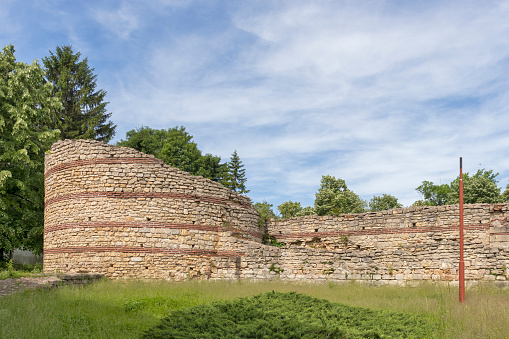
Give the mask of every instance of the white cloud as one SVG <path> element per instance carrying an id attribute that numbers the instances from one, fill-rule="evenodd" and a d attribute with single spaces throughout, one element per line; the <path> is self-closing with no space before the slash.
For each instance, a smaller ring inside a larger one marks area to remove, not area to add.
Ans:
<path id="1" fill-rule="evenodd" d="M 97 22 L 121 38 L 126 39 L 130 37 L 132 32 L 137 30 L 140 26 L 137 10 L 131 6 L 130 2 L 123 1 L 119 7 L 114 10 L 107 8 L 102 8 L 96 9 L 94 15 Z"/>
<path id="2" fill-rule="evenodd" d="M 197 32 L 166 37 L 164 44 L 152 45 L 147 51 L 148 64 L 142 64 L 143 71 L 121 76 L 126 85 L 125 93 L 115 99 L 119 114 L 137 113 L 138 117 L 128 117 L 132 128 L 144 124 L 156 128 L 165 128 L 181 124 L 189 126 L 204 151 L 221 155 L 225 160 L 236 148 L 247 167 L 253 196 L 272 196 L 276 205 L 295 192 L 294 200 L 310 205 L 322 174 L 330 174 L 345 179 L 352 189 L 367 199 L 374 194 L 390 193 L 398 197 L 407 205 L 420 197 L 414 190 L 422 180 L 450 182 L 457 174 L 458 157 L 463 155 L 465 163 L 476 163 L 469 171 L 475 171 L 478 163 L 501 172 L 505 181 L 509 176 L 506 128 L 509 119 L 506 75 L 509 67 L 509 26 L 507 2 L 432 3 L 408 5 L 401 10 L 394 1 L 372 2 L 362 7 L 359 2 L 271 3 L 271 7 L 235 8 L 231 25 L 213 35 Z"/>

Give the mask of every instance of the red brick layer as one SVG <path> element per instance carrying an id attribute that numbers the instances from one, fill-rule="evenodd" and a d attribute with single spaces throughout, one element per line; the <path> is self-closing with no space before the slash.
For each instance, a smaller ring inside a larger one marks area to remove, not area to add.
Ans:
<path id="1" fill-rule="evenodd" d="M 157 253 L 172 255 L 173 254 L 194 255 L 198 256 L 219 257 L 230 257 L 247 256 L 246 253 L 238 251 L 216 251 L 197 249 L 175 249 L 153 248 L 131 247 L 125 247 L 113 246 L 111 247 L 74 247 L 54 248 L 44 249 L 44 254 L 78 253 L 86 253 L 90 252 L 99 253 L 107 252 L 122 253 L 132 253 L 136 254 Z"/>
<path id="2" fill-rule="evenodd" d="M 218 232 L 223 230 L 223 228 L 216 226 L 207 225 L 199 224 L 188 224 L 170 223 L 148 222 L 117 222 L 105 221 L 103 222 L 92 222 L 70 223 L 61 224 L 50 226 L 46 226 L 44 229 L 44 233 L 48 233 L 51 232 L 65 229 L 78 228 L 92 228 L 115 227 L 144 228 L 155 228 L 176 229 L 199 230 L 207 231 Z"/>
<path id="3" fill-rule="evenodd" d="M 397 228 L 381 228 L 377 229 L 355 230 L 351 231 L 347 230 L 331 232 L 305 232 L 297 233 L 275 234 L 270 234 L 278 239 L 291 239 L 302 238 L 323 237 L 352 236 L 377 235 L 388 234 L 420 233 L 458 231 L 460 226 L 456 224 L 450 226 L 430 227 L 419 227 Z M 493 225 L 489 224 L 473 224 L 471 225 L 464 225 L 464 230 L 475 230 L 486 231 Z"/>
<path id="4" fill-rule="evenodd" d="M 62 195 L 45 200 L 45 206 L 61 201 L 77 199 L 103 198 L 120 199 L 127 199 L 134 198 L 132 199 L 149 198 L 178 199 L 193 200 L 197 202 L 203 202 L 221 205 L 233 205 L 231 201 L 227 199 L 216 198 L 208 196 L 201 196 L 188 194 L 174 193 L 150 192 L 85 192 L 81 193 L 77 193 Z M 250 208 L 249 204 L 238 201 L 237 203 L 243 207 Z"/>
<path id="5" fill-rule="evenodd" d="M 171 223 L 149 222 L 126 222 L 104 221 L 99 222 L 92 222 L 70 223 L 60 224 L 44 227 L 44 234 L 60 230 L 76 228 L 92 228 L 115 227 L 145 228 L 156 228 L 175 229 L 198 230 L 217 232 L 223 232 L 229 230 L 233 232 L 246 233 L 259 238 L 263 237 L 262 233 L 251 232 L 231 227 L 224 227 L 200 224 L 189 224 Z"/>

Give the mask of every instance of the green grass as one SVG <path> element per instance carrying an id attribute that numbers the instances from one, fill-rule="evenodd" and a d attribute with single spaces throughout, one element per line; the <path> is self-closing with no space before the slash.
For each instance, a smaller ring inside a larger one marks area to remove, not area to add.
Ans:
<path id="1" fill-rule="evenodd" d="M 422 284 L 412 287 L 381 286 L 376 287 L 353 283 L 337 284 L 290 284 L 277 281 L 256 283 L 242 282 L 179 282 L 124 280 L 111 281 L 105 280 L 86 287 L 65 286 L 51 291 L 31 291 L 0 298 L 0 338 L 139 338 L 144 332 L 157 325 L 174 311 L 197 305 L 252 296 L 271 291 L 302 293 L 316 298 L 328 300 L 332 302 L 378 310 L 384 310 L 409 313 L 420 316 L 437 325 L 432 338 L 509 338 L 507 327 L 509 323 L 509 289 L 501 289 L 485 285 L 467 289 L 466 302 L 459 305 L 457 288 L 427 284 Z"/>
<path id="2" fill-rule="evenodd" d="M 13 264 L 11 259 L 10 261 L 4 262 L 0 262 L 0 280 L 11 278 L 31 277 L 38 276 L 43 276 L 43 269 L 42 264 L 37 264 L 33 265 L 27 264 Z"/>

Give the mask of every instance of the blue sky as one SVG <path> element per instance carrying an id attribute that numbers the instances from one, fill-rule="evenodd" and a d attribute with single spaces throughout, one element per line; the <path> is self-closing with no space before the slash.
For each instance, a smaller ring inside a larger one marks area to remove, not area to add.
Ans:
<path id="1" fill-rule="evenodd" d="M 275 206 L 289 200 L 301 202 L 303 206 L 312 205 L 322 176 L 328 174 L 344 179 L 349 187 L 366 200 L 384 193 L 395 195 L 406 207 L 421 197 L 415 189 L 424 180 L 447 184 L 459 174 L 459 156 L 463 157 L 464 172 L 474 172 L 481 167 L 499 172 L 499 185 L 505 189 L 509 176 L 509 1 L 222 1 L 205 0 L 113 1 L 1 0 L 0 5 L 0 40 L 15 47 L 17 60 L 29 63 L 46 56 L 58 46 L 71 45 L 85 57 L 98 76 L 98 87 L 107 91 L 108 110 L 118 129 L 113 143 L 125 137 L 125 132 L 143 125 L 159 129 L 184 125 L 203 152 L 218 155 L 226 162 L 235 148 L 246 167 L 248 195 L 255 202 L 267 201 Z"/>

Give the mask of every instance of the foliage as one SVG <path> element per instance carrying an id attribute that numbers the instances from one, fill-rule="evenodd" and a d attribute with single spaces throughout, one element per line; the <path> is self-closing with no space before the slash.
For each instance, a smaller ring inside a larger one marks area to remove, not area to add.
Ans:
<path id="1" fill-rule="evenodd" d="M 497 184 L 497 179 L 498 173 L 493 173 L 493 170 L 480 169 L 471 177 L 468 172 L 463 174 L 463 195 L 465 204 L 484 203 L 495 203 L 505 201 L 509 198 L 509 191 L 506 190 L 501 196 L 500 189 Z M 414 203 L 414 206 L 425 205 L 434 206 L 459 203 L 459 176 L 449 184 L 436 185 L 428 181 L 424 181 L 416 190 L 422 194 L 424 199 Z"/>
<path id="2" fill-rule="evenodd" d="M 0 133 L 2 137 L 0 141 L 0 259 L 3 258 L 3 253 L 19 247 L 25 247 L 40 253 L 42 248 L 43 213 L 44 207 L 43 194 L 44 190 L 43 177 L 43 163 L 44 153 L 54 141 L 58 140 L 58 130 L 51 130 L 47 127 L 51 120 L 51 111 L 60 109 L 61 105 L 58 100 L 51 95 L 52 86 L 44 81 L 44 72 L 36 61 L 30 65 L 20 62 L 16 62 L 13 45 L 9 45 L 4 48 L 0 55 Z"/>
<path id="3" fill-rule="evenodd" d="M 411 206 L 429 206 L 429 205 L 426 201 L 420 200 L 418 200 L 414 202 Z"/>
<path id="4" fill-rule="evenodd" d="M 220 164 L 220 157 L 214 156 L 210 154 L 203 155 L 198 148 L 196 143 L 192 141 L 193 137 L 182 126 L 173 128 L 157 130 L 142 126 L 141 128 L 131 130 L 126 133 L 126 139 L 119 142 L 115 145 L 129 147 L 148 154 L 152 154 L 157 158 L 161 159 L 167 164 L 194 175 L 199 175 L 217 182 L 221 182 L 226 173 L 227 168 L 225 164 Z"/>
<path id="5" fill-rule="evenodd" d="M 0 264 L 0 280 L 2 280 L 10 278 L 15 279 L 13 278 L 28 277 L 41 276 L 44 274 L 42 273 L 43 269 L 42 264 L 28 265 L 30 264 L 13 264 L 12 259 L 4 264 Z"/>
<path id="6" fill-rule="evenodd" d="M 297 212 L 295 216 L 299 217 L 304 216 L 311 215 L 315 215 L 317 214 L 314 208 L 310 206 L 308 206 Z"/>
<path id="7" fill-rule="evenodd" d="M 296 202 L 288 201 L 281 204 L 277 207 L 278 209 L 282 219 L 286 219 L 297 216 L 297 215 L 302 209 L 300 202 Z"/>
<path id="8" fill-rule="evenodd" d="M 249 298 L 243 298 L 238 300 L 219 302 L 208 305 L 202 305 L 174 312 L 171 316 L 163 319 L 160 325 L 151 329 L 145 333 L 144 338 L 245 338 L 326 338 L 330 337 L 367 338 L 380 338 L 384 337 L 399 338 L 406 338 L 410 337 L 421 338 L 428 336 L 431 332 L 429 323 L 424 319 L 418 316 L 387 311 L 377 311 L 338 304 L 293 292 L 289 293 L 282 293 L 273 291 Z"/>
<path id="9" fill-rule="evenodd" d="M 465 204 L 484 203 L 494 203 L 501 202 L 500 189 L 497 185 L 497 179 L 498 173 L 493 173 L 493 170 L 486 171 L 485 169 L 480 169 L 471 177 L 467 172 L 463 176 L 463 201 Z M 459 204 L 459 176 L 450 184 L 451 190 L 446 204 Z"/>
<path id="10" fill-rule="evenodd" d="M 244 166 L 238 155 L 236 149 L 232 154 L 230 160 L 227 164 L 228 170 L 223 181 L 223 185 L 231 190 L 242 194 L 251 192 L 245 188 L 245 184 L 247 180 L 245 176 L 245 171 Z"/>
<path id="11" fill-rule="evenodd" d="M 128 131 L 126 134 L 126 139 L 116 143 L 116 146 L 120 146 L 129 147 L 145 153 L 154 155 L 157 158 L 161 158 L 162 150 L 164 145 L 167 141 L 174 130 L 181 131 L 187 135 L 187 133 L 183 127 L 179 129 L 176 127 L 167 131 L 163 129 L 159 130 L 154 129 L 144 126 Z"/>
<path id="12" fill-rule="evenodd" d="M 260 216 L 259 223 L 260 228 L 264 228 L 266 223 L 269 219 L 277 219 L 277 217 L 273 211 L 272 209 L 273 205 L 268 203 L 265 200 L 261 203 L 255 203 L 254 206 Z"/>
<path id="13" fill-rule="evenodd" d="M 381 196 L 375 196 L 370 200 L 369 205 L 369 210 L 373 212 L 387 210 L 391 209 L 400 208 L 402 207 L 402 204 L 398 203 L 398 199 L 392 195 L 384 194 Z"/>
<path id="14" fill-rule="evenodd" d="M 337 179 L 333 176 L 325 175 L 327 176 L 322 176 L 321 182 L 321 186 L 316 194 L 315 205 L 314 207 L 317 214 L 321 216 L 324 215 L 329 215 L 353 213 L 360 213 L 364 212 L 366 203 L 356 194 L 353 191 L 349 190 L 344 180 L 339 178 Z"/>
<path id="15" fill-rule="evenodd" d="M 267 233 L 269 232 L 265 232 L 262 239 L 262 243 L 270 246 L 274 246 L 280 248 L 286 245 L 287 244 L 283 242 L 279 242 L 274 236 L 271 236 Z"/>
<path id="16" fill-rule="evenodd" d="M 424 196 L 424 205 L 433 206 L 443 205 L 446 204 L 449 195 L 451 191 L 451 188 L 449 184 L 436 185 L 432 182 L 428 181 L 423 181 L 421 185 L 415 189 Z"/>
<path id="17" fill-rule="evenodd" d="M 61 139 L 94 139 L 107 142 L 114 136 L 116 126 L 111 121 L 107 121 L 112 115 L 105 110 L 107 104 L 104 100 L 106 93 L 103 89 L 96 90 L 97 75 L 93 74 L 94 69 L 89 67 L 87 58 L 80 61 L 81 53 L 73 51 L 72 46 L 56 46 L 56 53 L 50 52 L 50 56 L 43 58 L 43 63 L 46 70 L 46 80 L 53 84 L 52 94 L 61 99 L 62 107 L 53 110 L 52 122 L 49 126 L 53 129 L 61 129 Z"/>
<path id="18" fill-rule="evenodd" d="M 506 188 L 502 194 L 501 193 L 500 200 L 501 202 L 505 202 L 509 201 L 509 183 L 506 187 Z"/>

